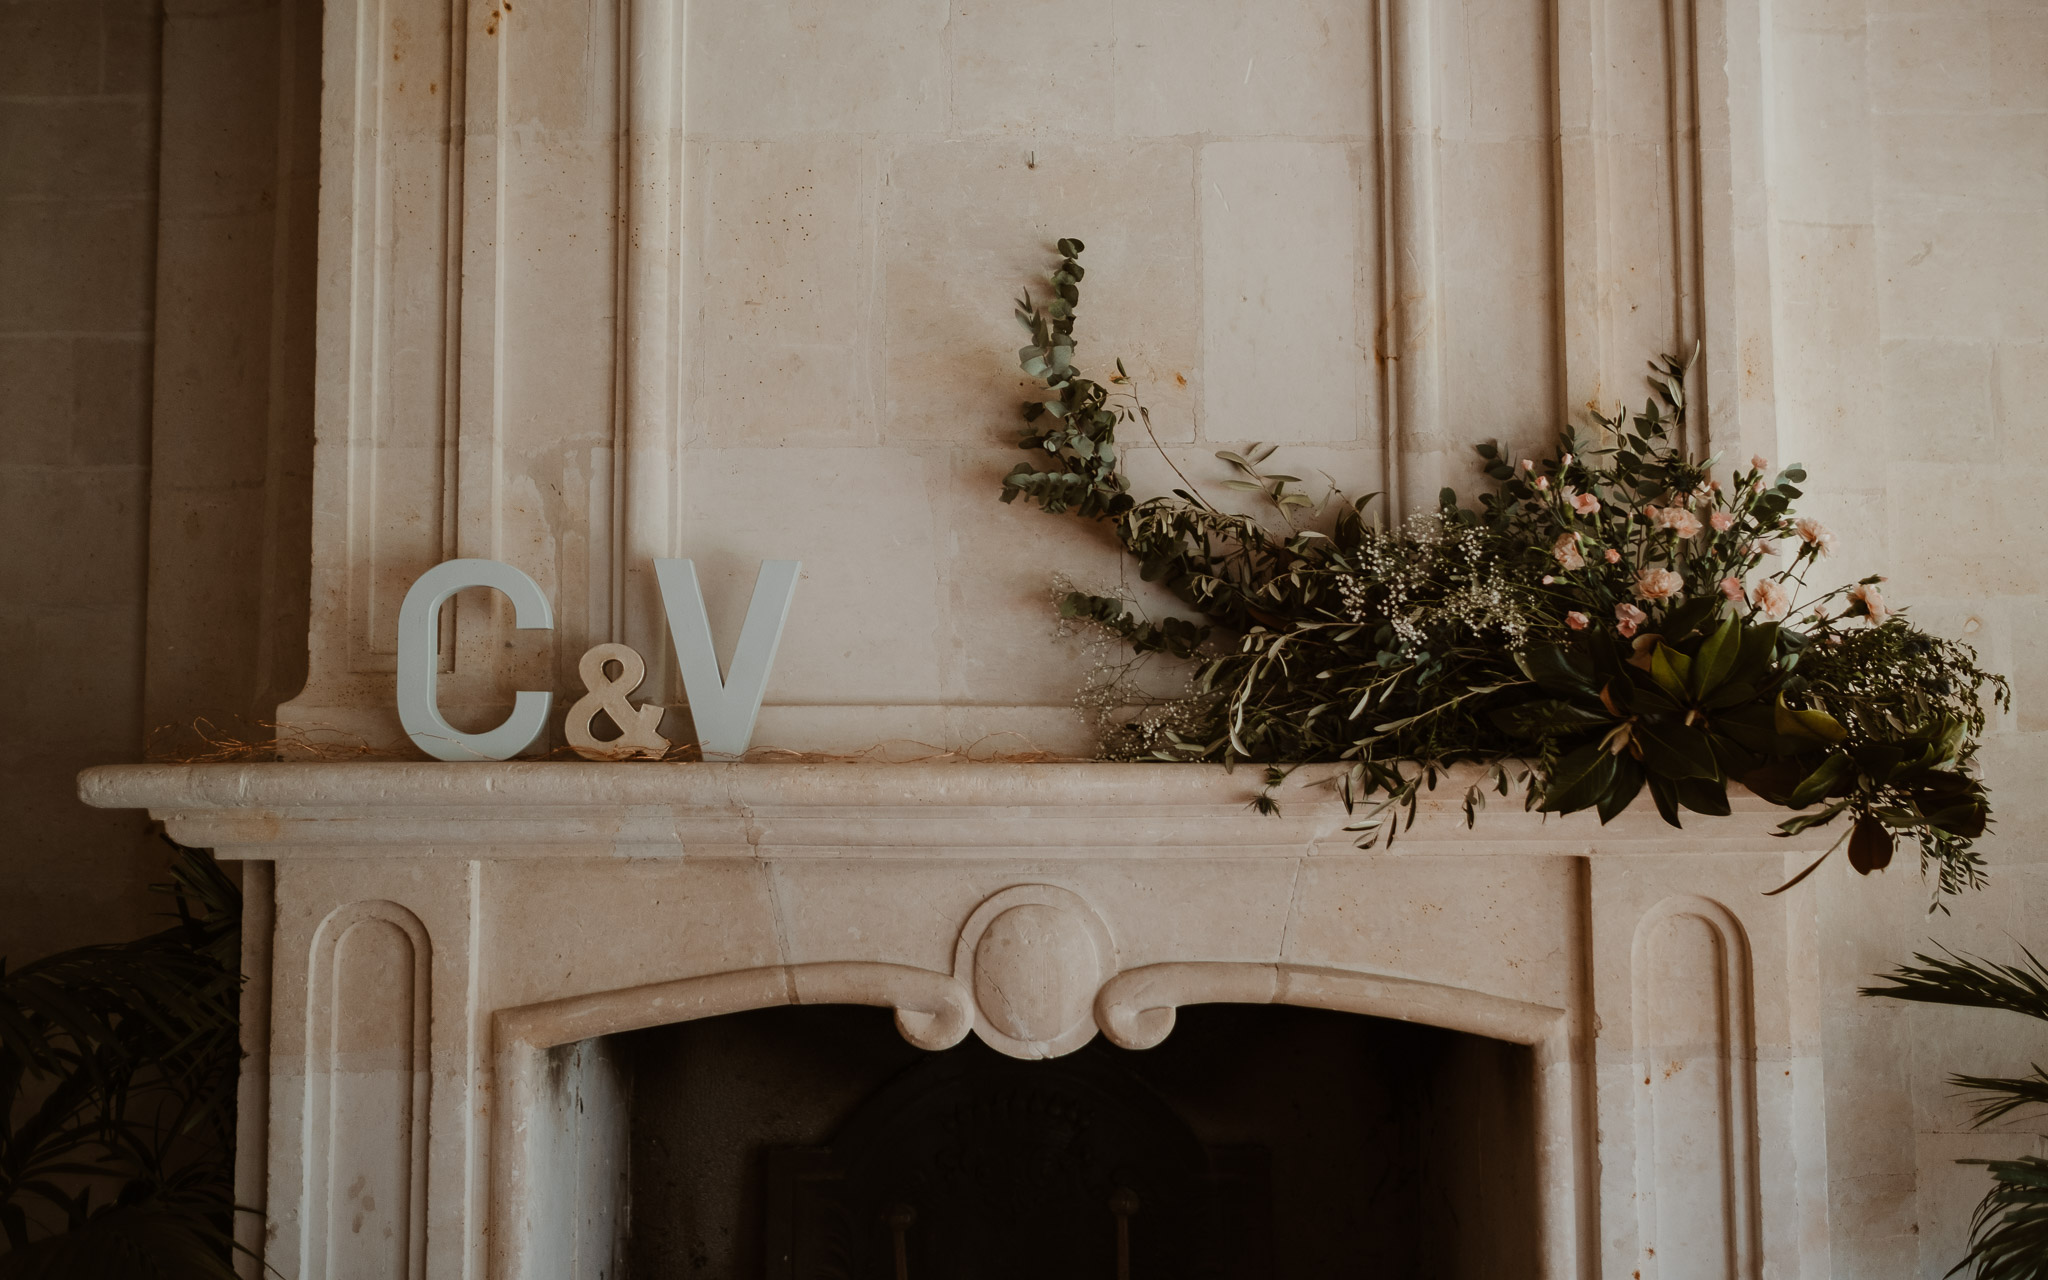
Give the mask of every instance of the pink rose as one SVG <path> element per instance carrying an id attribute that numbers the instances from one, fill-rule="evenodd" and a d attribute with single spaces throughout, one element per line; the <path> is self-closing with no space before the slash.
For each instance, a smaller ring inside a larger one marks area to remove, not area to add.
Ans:
<path id="1" fill-rule="evenodd" d="M 1547 476 L 1536 476 L 1533 481 L 1533 486 L 1539 490 L 1547 490 L 1549 487 L 1549 480 Z"/>
<path id="2" fill-rule="evenodd" d="M 1520 469 L 1526 472 L 1533 470 L 1535 463 L 1532 459 L 1524 459 L 1519 462 Z"/>
<path id="3" fill-rule="evenodd" d="M 1618 550 L 1610 548 L 1604 552 L 1604 558 L 1608 564 L 1617 564 L 1621 561 L 1621 556 Z"/>
<path id="4" fill-rule="evenodd" d="M 1565 624 L 1570 630 L 1578 631 L 1586 629 L 1590 621 L 1588 615 L 1579 611 L 1569 611 L 1565 617 Z"/>
<path id="5" fill-rule="evenodd" d="M 1761 472 L 1767 469 L 1768 465 L 1767 461 L 1762 455 L 1753 455 L 1750 461 L 1754 469 Z"/>
<path id="6" fill-rule="evenodd" d="M 1863 604 L 1870 622 L 1874 626 L 1882 626 L 1892 613 L 1875 583 L 1857 585 L 1848 592 L 1848 598 Z"/>
<path id="7" fill-rule="evenodd" d="M 1734 517 L 1731 513 L 1723 511 L 1715 511 L 1709 518 L 1709 524 L 1716 533 L 1728 531 L 1734 525 Z"/>
<path id="8" fill-rule="evenodd" d="M 1584 493 L 1573 494 L 1570 500 L 1572 506 L 1577 513 L 1583 516 L 1589 516 L 1600 510 L 1601 504 L 1595 495 Z"/>
<path id="9" fill-rule="evenodd" d="M 1579 548 L 1579 536 L 1573 533 L 1567 533 L 1559 536 L 1554 545 L 1551 553 L 1563 569 L 1570 571 L 1576 571 L 1584 568 L 1585 562 Z"/>
<path id="10" fill-rule="evenodd" d="M 1768 621 L 1781 620 L 1791 609 L 1791 599 L 1782 586 L 1774 580 L 1766 578 L 1760 581 L 1753 590 L 1753 599 L 1757 612 Z"/>
<path id="11" fill-rule="evenodd" d="M 1640 569 L 1636 576 L 1636 593 L 1639 598 L 1651 601 L 1668 599 L 1683 589 L 1684 581 L 1681 575 L 1670 569 Z"/>
<path id="12" fill-rule="evenodd" d="M 1631 604 L 1623 603 L 1615 606 L 1615 614 L 1617 621 L 1617 631 L 1624 637 L 1632 637 L 1641 623 L 1647 621 L 1647 613 Z"/>
<path id="13" fill-rule="evenodd" d="M 1731 575 L 1723 579 L 1719 585 L 1722 592 L 1727 599 L 1735 603 L 1744 603 L 1746 598 L 1744 587 L 1738 578 Z"/>
<path id="14" fill-rule="evenodd" d="M 1797 521 L 1796 528 L 1799 537 L 1814 547 L 1817 555 L 1822 556 L 1830 555 L 1835 545 L 1835 535 L 1817 521 L 1810 518 L 1802 518 Z"/>
<path id="15" fill-rule="evenodd" d="M 1560 470 L 1570 466 L 1573 461 L 1573 455 L 1569 453 L 1564 453 L 1560 458 L 1558 464 Z"/>

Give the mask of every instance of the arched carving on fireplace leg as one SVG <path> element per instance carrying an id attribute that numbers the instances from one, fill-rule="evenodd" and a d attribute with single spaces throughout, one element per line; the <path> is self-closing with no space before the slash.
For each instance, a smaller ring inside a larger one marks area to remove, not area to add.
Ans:
<path id="1" fill-rule="evenodd" d="M 1662 899 L 1640 917 L 1632 941 L 1632 1008 L 1635 1069 L 1642 1083 L 1636 1091 L 1636 1204 L 1644 1256 L 1687 1257 L 1704 1272 L 1749 1280 L 1761 1274 L 1757 1160 L 1755 1015 L 1749 940 L 1740 919 L 1720 901 L 1683 893 Z"/>
<path id="2" fill-rule="evenodd" d="M 302 1236 L 299 1249 L 306 1280 L 373 1274 L 401 1280 L 425 1275 L 427 1122 L 430 1082 L 431 939 L 420 917 L 396 902 L 366 899 L 338 906 L 318 926 L 312 944 L 307 983 Z"/>

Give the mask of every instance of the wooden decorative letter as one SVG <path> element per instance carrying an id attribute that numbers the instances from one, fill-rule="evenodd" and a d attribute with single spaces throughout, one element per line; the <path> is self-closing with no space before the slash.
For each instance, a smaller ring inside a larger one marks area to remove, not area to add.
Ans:
<path id="1" fill-rule="evenodd" d="M 588 692 L 571 708 L 564 726 L 569 745 L 583 758 L 593 760 L 620 760 L 641 757 L 660 759 L 671 744 L 657 732 L 666 708 L 652 702 L 635 708 L 627 698 L 645 679 L 646 663 L 638 652 L 625 644 L 604 644 L 593 647 L 579 660 L 579 674 Z M 621 730 L 617 739 L 600 741 L 591 734 L 591 722 L 601 710 Z M 606 675 L 606 667 L 610 662 L 619 662 L 622 671 L 616 680 Z"/>

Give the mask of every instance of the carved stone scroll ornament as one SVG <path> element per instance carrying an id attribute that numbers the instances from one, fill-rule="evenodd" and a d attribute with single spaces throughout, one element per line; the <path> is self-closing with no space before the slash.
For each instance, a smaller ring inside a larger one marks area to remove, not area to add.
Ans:
<path id="1" fill-rule="evenodd" d="M 974 994 L 976 1034 L 997 1051 L 1019 1058 L 1049 1058 L 1073 1052 L 1095 1035 L 1095 995 L 1118 968 L 1116 950 L 1105 924 L 1083 899 L 1069 890 L 1050 885 L 1019 885 L 1004 890 L 984 901 L 966 921 L 956 947 L 954 978 Z"/>

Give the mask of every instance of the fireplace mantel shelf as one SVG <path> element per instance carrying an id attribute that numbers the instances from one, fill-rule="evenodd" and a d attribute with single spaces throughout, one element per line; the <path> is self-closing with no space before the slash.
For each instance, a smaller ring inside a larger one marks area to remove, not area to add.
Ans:
<path id="1" fill-rule="evenodd" d="M 1354 815 L 1322 784 L 1334 770 L 1301 770 L 1278 791 L 1279 816 L 1254 812 L 1261 772 L 1209 766 L 1111 763 L 781 764 L 503 762 L 499 763 L 293 763 L 117 765 L 85 770 L 78 783 L 82 800 L 102 808 L 147 808 L 179 840 L 233 858 L 392 856 L 471 858 L 552 857 L 776 858 L 891 856 L 1082 858 L 1119 857 L 1331 857 L 1358 853 Z M 1401 832 L 1391 851 L 1481 853 L 1692 853 L 1714 849 L 1790 852 L 1825 840 L 1820 833 L 1792 842 L 1768 838 L 1778 812 L 1744 791 L 1732 795 L 1733 817 L 1696 819 L 1683 831 L 1663 824 L 1646 798 L 1604 827 L 1589 812 L 1563 818 L 1527 813 L 1516 798 L 1486 792 L 1491 803 L 1468 829 L 1462 799 L 1481 772 L 1459 769 L 1423 797 L 1413 827 Z"/>
<path id="2" fill-rule="evenodd" d="M 1797 1251 L 1793 1188 L 1813 1142 L 1786 1118 L 1819 1087 L 1808 1022 L 1816 971 L 1812 897 L 1762 897 L 1833 834 L 1773 839 L 1779 812 L 1748 793 L 1731 797 L 1734 815 L 1671 829 L 1646 800 L 1604 826 L 1591 814 L 1546 818 L 1499 794 L 1468 829 L 1462 804 L 1480 769 L 1445 776 L 1390 849 L 1359 850 L 1327 768 L 1297 771 L 1279 790 L 1280 816 L 1255 812 L 1263 770 L 1163 764 L 510 763 L 298 762 L 122 765 L 86 770 L 79 794 L 100 808 L 148 808 L 177 840 L 250 863 L 246 1025 L 253 1047 L 242 1131 L 264 1163 L 252 1199 L 272 1215 L 265 1257 L 290 1275 L 356 1241 L 358 1166 L 378 1171 L 374 1198 L 413 1206 L 392 1231 L 411 1257 L 441 1247 L 445 1270 L 509 1280 L 606 1274 L 623 1222 L 568 1213 L 590 1187 L 624 1186 L 630 1110 L 608 1072 L 611 1038 L 641 1028 L 782 1005 L 863 1004 L 891 1008 L 910 1043 L 937 1051 L 970 1034 L 1012 1058 L 1056 1058 L 1100 1036 L 1133 1051 L 1161 1042 L 1186 1004 L 1285 1004 L 1420 1023 L 1520 1046 L 1539 1193 L 1527 1239 L 1540 1277 L 1628 1276 L 1645 1253 L 1604 1233 L 1651 1202 L 1693 1238 L 1739 1242 L 1729 1274 L 1761 1274 L 1753 1259 Z M 1635 1181 L 1608 1189 L 1603 1170 L 1635 1170 Z M 393 1265 L 348 1275 L 418 1275 Z"/>

